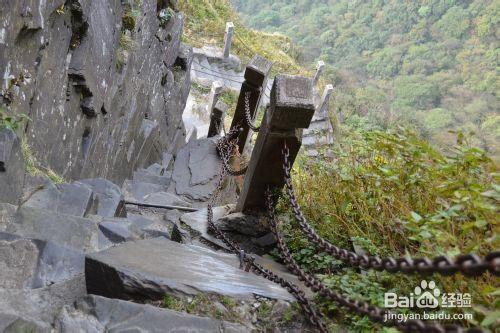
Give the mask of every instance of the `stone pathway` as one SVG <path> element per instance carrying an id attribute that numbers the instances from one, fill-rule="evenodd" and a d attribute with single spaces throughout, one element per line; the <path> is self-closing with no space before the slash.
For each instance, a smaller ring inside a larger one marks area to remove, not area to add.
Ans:
<path id="1" fill-rule="evenodd" d="M 37 332 L 119 332 L 132 330 L 140 332 L 242 332 L 259 330 L 259 321 L 256 317 L 262 304 L 274 304 L 270 311 L 278 316 L 284 304 L 295 303 L 294 298 L 284 289 L 266 279 L 241 269 L 238 258 L 227 251 L 222 243 L 206 232 L 206 203 L 215 187 L 220 166 L 215 149 L 216 138 L 192 140 L 178 152 L 176 157 L 166 154 L 162 161 L 134 172 L 132 179 L 125 181 L 122 188 L 104 179 L 90 179 L 56 185 L 47 179 L 29 176 L 24 200 L 20 205 L 0 204 L 0 332 L 32 331 Z M 166 295 L 191 299 L 200 293 L 229 298 L 246 319 L 233 323 L 218 319 L 169 310 L 157 306 Z M 246 228 L 227 227 L 234 205 L 223 205 L 214 209 L 216 218 L 222 218 L 221 223 L 236 239 L 245 240 L 254 248 L 270 245 L 257 242 L 262 235 L 257 232 L 251 236 L 238 233 Z M 257 257 L 258 261 L 297 283 L 284 267 L 268 259 Z M 223 196 L 223 203 L 235 203 L 235 185 L 229 183 Z M 181 206 L 179 210 L 144 207 L 136 204 L 169 205 Z M 297 331 L 303 331 L 304 327 L 299 324 Z"/>

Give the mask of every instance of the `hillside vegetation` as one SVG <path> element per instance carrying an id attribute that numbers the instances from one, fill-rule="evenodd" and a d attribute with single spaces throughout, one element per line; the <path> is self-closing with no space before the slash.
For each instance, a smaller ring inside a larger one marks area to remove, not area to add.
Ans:
<path id="1" fill-rule="evenodd" d="M 315 59 L 323 59 L 330 67 L 328 79 L 336 85 L 335 110 L 346 118 L 353 114 L 366 117 L 371 125 L 384 128 L 391 124 L 410 124 L 423 136 L 442 146 L 454 145 L 455 135 L 448 130 L 474 132 L 473 142 L 498 159 L 500 155 L 500 123 L 498 91 L 500 91 L 499 64 L 499 44 L 500 0 L 428 0 L 406 1 L 297 0 L 255 1 L 233 0 L 234 5 L 242 14 L 246 23 L 255 28 L 270 32 L 279 32 L 291 37 L 301 48 L 303 53 L 302 62 L 311 65 Z"/>
<path id="2" fill-rule="evenodd" d="M 459 99 L 443 98 L 440 81 L 435 81 L 444 74 L 400 74 L 400 70 L 391 77 L 371 78 L 358 65 L 374 55 L 359 51 L 357 58 L 336 58 L 327 74 L 337 83 L 335 99 L 332 105 L 343 117 L 341 142 L 337 142 L 333 158 L 324 157 L 314 160 L 300 155 L 294 167 L 293 176 L 298 198 L 307 218 L 321 236 L 336 245 L 348 249 L 359 248 L 372 255 L 400 257 L 405 255 L 434 257 L 440 255 L 454 256 L 460 253 L 473 252 L 482 255 L 500 246 L 498 212 L 500 193 L 498 169 L 478 143 L 485 147 L 484 142 L 463 133 L 448 134 L 442 127 L 434 132 L 420 123 L 427 118 L 417 117 L 420 133 L 403 128 L 401 119 L 411 122 L 411 116 L 424 115 L 441 122 L 443 113 L 436 108 L 396 107 L 401 101 L 394 94 L 402 89 L 408 94 L 417 93 L 430 82 L 438 88 L 440 108 L 447 103 L 464 103 L 469 95 L 474 97 L 468 103 L 484 107 L 482 114 L 475 109 L 449 109 L 453 118 L 470 114 L 464 122 L 481 127 L 487 117 L 498 117 L 494 111 L 496 96 L 493 91 L 476 91 L 449 77 L 458 74 L 452 70 L 446 71 L 447 94 L 455 88 L 465 89 L 468 93 Z M 280 34 L 262 32 L 246 28 L 226 1 L 211 0 L 187 1 L 181 2 L 186 15 L 186 41 L 199 47 L 207 43 L 222 45 L 224 22 L 234 20 L 239 38 L 235 39 L 235 53 L 245 61 L 253 54 L 245 45 L 275 62 L 275 73 L 309 73 L 301 66 L 299 54 L 288 38 Z M 304 268 L 314 273 L 333 289 L 383 307 L 384 293 L 389 291 L 408 296 L 423 277 L 369 271 L 365 274 L 346 268 L 308 242 L 294 221 L 285 197 L 279 204 L 279 212 L 291 223 L 282 223 L 282 229 L 295 258 Z M 303 18 L 297 13 L 337 13 L 338 7 L 327 1 L 258 1 L 237 1 L 238 8 L 248 14 L 245 20 L 257 28 L 288 33 L 301 42 L 292 32 L 305 31 L 304 36 L 311 36 L 311 45 L 318 50 L 327 47 L 320 30 L 334 28 L 311 15 Z M 494 310 L 500 302 L 496 279 L 491 274 L 476 278 L 430 276 L 444 292 L 472 293 L 473 308 L 447 310 L 447 312 L 469 312 L 474 314 L 474 320 L 457 322 L 464 326 L 480 326 L 492 332 L 499 328 L 498 312 Z M 331 302 L 318 298 L 318 303 L 331 331 L 368 332 L 378 331 L 395 332 L 372 323 L 367 319 L 348 313 Z M 400 4 L 400 12 L 388 8 L 403 2 L 372 2 L 388 12 L 377 12 L 377 18 L 381 19 L 389 14 L 393 23 L 410 3 Z M 364 33 L 358 30 L 358 34 L 345 32 L 343 44 L 348 54 L 363 43 L 353 44 L 353 39 L 362 37 Z M 337 1 L 355 11 L 369 15 L 370 5 L 363 1 Z M 438 135 L 444 135 L 449 145 L 447 150 L 438 149 L 428 140 L 443 140 Z M 396 84 L 396 79 L 414 83 L 407 86 Z M 351 24 L 342 26 L 347 30 L 358 18 L 351 15 Z M 267 21 L 265 14 L 274 13 L 275 20 Z M 385 34 L 384 29 L 377 26 L 373 33 Z M 395 42 L 395 46 L 403 48 L 404 43 Z M 305 52 L 305 56 L 312 58 L 318 56 Z M 308 30 L 307 22 L 317 30 Z M 290 32 L 285 29 L 285 23 L 290 25 Z M 493 138 L 483 134 L 491 143 Z"/>

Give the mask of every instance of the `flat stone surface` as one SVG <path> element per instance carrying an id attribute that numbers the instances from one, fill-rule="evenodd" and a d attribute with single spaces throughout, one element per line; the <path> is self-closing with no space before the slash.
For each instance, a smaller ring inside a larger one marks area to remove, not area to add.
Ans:
<path id="1" fill-rule="evenodd" d="M 39 288 L 47 286 L 69 279 L 84 272 L 84 257 L 83 253 L 56 245 L 50 242 L 34 239 L 21 238 L 14 235 L 0 232 L 0 288 L 14 289 L 31 288 Z"/>
<path id="2" fill-rule="evenodd" d="M 275 99 L 270 101 L 273 105 L 272 109 L 275 114 L 272 115 L 273 122 L 272 127 L 284 129 L 304 128 L 308 128 L 315 111 L 315 108 L 313 96 L 312 83 L 311 79 L 301 76 L 281 75 L 277 75 L 274 82 L 274 87 L 276 87 L 276 94 Z"/>
<path id="3" fill-rule="evenodd" d="M 63 214 L 57 214 L 53 212 L 41 209 L 30 207 L 20 207 L 15 217 L 15 221 L 6 227 L 6 232 L 26 237 L 50 241 L 64 247 L 72 248 L 86 252 L 99 250 L 104 247 L 99 241 L 100 230 L 98 230 L 97 223 L 89 219 Z"/>
<path id="4" fill-rule="evenodd" d="M 215 237 L 208 233 L 207 211 L 206 207 L 196 212 L 186 213 L 179 217 L 180 221 L 200 235 L 198 236 L 216 245 L 225 249 L 228 249 L 226 245 L 221 241 Z M 233 208 L 234 210 L 234 205 L 224 205 L 226 206 L 213 207 L 213 216 L 215 222 L 220 218 L 227 215 Z"/>
<path id="5" fill-rule="evenodd" d="M 117 185 L 105 179 L 101 178 L 95 179 L 89 179 L 78 181 L 91 189 L 96 197 L 98 201 L 97 206 L 97 215 L 105 217 L 112 217 L 120 215 L 121 208 L 122 208 L 121 204 L 123 197 L 121 190 Z"/>
<path id="6" fill-rule="evenodd" d="M 56 317 L 63 307 L 72 304 L 86 294 L 85 283 L 83 273 L 69 280 L 46 287 L 35 289 L 6 289 L 0 288 L 0 332 L 53 332 L 52 325 Z"/>
<path id="7" fill-rule="evenodd" d="M 213 293 L 244 299 L 251 298 L 254 294 L 274 299 L 293 300 L 294 298 L 285 290 L 276 284 L 252 273 L 239 269 L 239 262 L 236 256 L 229 254 L 223 254 L 201 247 L 176 243 L 163 238 L 156 238 L 147 240 L 128 242 L 101 252 L 87 255 L 85 268 L 87 289 L 89 293 L 113 298 L 154 299 L 161 299 L 165 294 L 194 295 L 200 292 Z"/>
<path id="8" fill-rule="evenodd" d="M 168 187 L 171 181 L 171 172 L 165 171 L 163 175 L 161 176 L 155 174 L 151 174 L 151 173 L 147 171 L 143 171 L 139 170 L 139 171 L 134 172 L 133 178 L 135 182 L 136 181 L 150 183 L 160 185 L 167 187 Z"/>
<path id="9" fill-rule="evenodd" d="M 165 186 L 161 185 L 132 180 L 126 180 L 123 185 L 123 193 L 126 201 L 137 201 L 142 202 L 145 198 L 147 196 L 154 193 L 164 191 L 167 189 Z"/>
<path id="10" fill-rule="evenodd" d="M 186 207 L 191 207 L 192 205 L 191 203 L 185 200 L 181 197 L 174 194 L 162 191 L 160 192 L 154 193 L 144 196 L 142 202 L 150 204 L 161 205 L 172 205 Z"/>
<path id="11" fill-rule="evenodd" d="M 220 170 L 220 161 L 217 155 L 215 146 L 216 138 L 194 140 L 180 150 L 175 161 L 173 174 L 172 178 L 175 184 L 175 190 L 176 194 L 181 195 L 193 200 L 204 201 L 208 200 L 216 185 L 217 180 L 217 176 Z"/>
<path id="12" fill-rule="evenodd" d="M 65 307 L 56 322 L 56 328 L 61 332 L 147 332 L 155 333 L 174 332 L 207 333 L 215 332 L 226 333 L 251 332 L 243 326 L 211 318 L 202 317 L 160 308 L 149 305 L 144 305 L 121 300 L 106 298 L 94 295 L 90 295 L 76 303 L 74 307 Z"/>
<path id="13" fill-rule="evenodd" d="M 94 202 L 93 192 L 89 187 L 83 184 L 75 183 L 73 184 L 59 184 L 53 187 L 35 191 L 31 196 L 22 206 L 45 209 L 58 213 L 67 214 L 82 217 L 90 213 Z"/>

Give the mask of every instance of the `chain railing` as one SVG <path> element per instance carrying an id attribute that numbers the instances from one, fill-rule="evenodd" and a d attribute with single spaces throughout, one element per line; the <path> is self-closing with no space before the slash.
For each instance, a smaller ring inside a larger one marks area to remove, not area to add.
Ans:
<path id="1" fill-rule="evenodd" d="M 218 140 L 216 147 L 222 162 L 216 187 L 211 196 L 207 208 L 207 218 L 208 230 L 211 232 L 229 248 L 234 254 L 238 256 L 248 271 L 249 270 L 273 282 L 278 284 L 284 288 L 297 299 L 298 303 L 311 323 L 318 328 L 320 332 L 324 333 L 328 332 L 311 302 L 305 297 L 305 293 L 296 285 L 286 280 L 255 262 L 255 258 L 246 254 L 238 245 L 227 237 L 215 224 L 213 218 L 213 207 L 216 203 L 223 189 L 223 184 L 226 174 L 230 174 L 229 161 L 232 156 L 232 152 L 236 149 L 237 138 L 239 133 L 239 128 L 235 127 L 227 133 L 227 135 Z"/>
<path id="2" fill-rule="evenodd" d="M 306 237 L 320 249 L 349 266 L 380 271 L 386 271 L 391 273 L 400 272 L 407 274 L 427 274 L 438 273 L 444 275 L 451 275 L 460 272 L 467 276 L 477 276 L 486 272 L 490 272 L 496 275 L 500 275 L 500 251 L 492 252 L 481 258 L 474 254 L 464 254 L 452 259 L 445 256 L 440 256 L 432 259 L 424 258 L 416 258 L 414 259 L 405 257 L 397 258 L 390 257 L 382 258 L 375 256 L 361 255 L 345 249 L 340 248 L 330 243 L 318 235 L 314 229 L 306 220 L 296 199 L 291 177 L 291 165 L 289 159 L 289 151 L 285 142 L 282 150 L 283 158 L 283 170 L 285 178 L 285 185 L 289 200 L 290 205 L 294 213 L 295 218 Z"/>
<path id="3" fill-rule="evenodd" d="M 259 127 L 255 126 L 252 122 L 251 116 L 250 103 L 251 91 L 247 91 L 245 94 L 245 101 L 244 99 L 245 105 L 245 116 L 246 122 L 248 126 L 252 131 L 257 132 L 260 130 L 260 125 Z M 258 106 L 259 105 L 255 106 L 258 107 Z"/>

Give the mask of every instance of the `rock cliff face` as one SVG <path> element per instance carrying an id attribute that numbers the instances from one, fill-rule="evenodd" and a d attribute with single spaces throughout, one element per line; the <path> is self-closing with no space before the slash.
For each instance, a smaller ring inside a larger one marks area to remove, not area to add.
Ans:
<path id="1" fill-rule="evenodd" d="M 119 184 L 136 169 L 161 159 L 161 152 L 175 152 L 184 142 L 184 128 L 182 122 L 182 114 L 189 91 L 192 50 L 180 42 L 184 18 L 169 1 L 143 0 L 118 0 L 98 1 L 76 0 L 38 0 L 24 1 L 2 0 L 0 8 L 0 72 L 2 79 L 0 88 L 0 107 L 28 115 L 31 119 L 24 128 L 28 143 L 41 166 L 50 168 L 68 179 L 104 177 Z"/>

